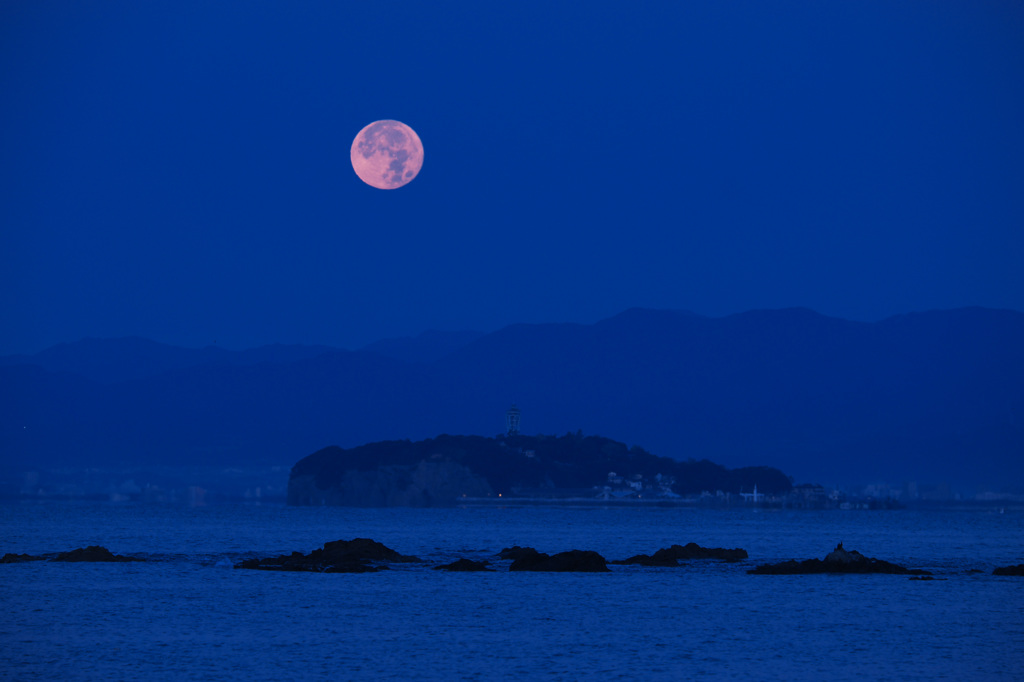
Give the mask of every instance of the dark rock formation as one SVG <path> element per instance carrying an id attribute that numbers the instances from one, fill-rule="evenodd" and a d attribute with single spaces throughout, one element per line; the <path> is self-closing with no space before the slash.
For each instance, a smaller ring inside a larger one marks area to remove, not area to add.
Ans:
<path id="1" fill-rule="evenodd" d="M 995 568 L 992 575 L 1007 576 L 1024 576 L 1024 564 L 1021 564 Z"/>
<path id="2" fill-rule="evenodd" d="M 873 573 L 919 575 L 930 575 L 930 572 L 918 569 L 911 569 L 878 559 L 867 557 L 856 551 L 847 551 L 840 542 L 834 551 L 828 554 L 824 560 L 810 559 L 799 562 L 794 560 L 773 564 L 764 564 L 748 571 L 751 574 L 776 575 L 838 573 Z"/>
<path id="3" fill-rule="evenodd" d="M 493 571 L 493 569 L 489 568 L 486 562 L 477 561 L 461 558 L 456 561 L 449 564 L 434 567 L 434 570 L 458 571 L 465 572 L 470 572 Z"/>
<path id="4" fill-rule="evenodd" d="M 358 538 L 349 541 L 341 540 L 325 543 L 323 550 L 317 550 L 313 552 L 323 551 L 324 555 L 334 557 L 352 557 L 365 561 L 378 561 L 407 563 L 420 561 L 419 557 L 402 555 L 396 551 L 370 539 Z"/>
<path id="5" fill-rule="evenodd" d="M 363 538 L 358 538 L 349 541 L 341 540 L 326 543 L 322 549 L 313 550 L 308 556 L 295 551 L 291 554 L 261 559 L 250 559 L 237 564 L 235 568 L 267 570 L 340 573 L 354 573 L 371 572 L 387 568 L 380 563 L 413 562 L 421 561 L 416 557 L 402 555 L 378 542 Z"/>
<path id="6" fill-rule="evenodd" d="M 16 563 L 20 563 L 45 560 L 46 557 L 23 554 L 18 554 L 6 553 L 0 560 L 0 564 Z"/>
<path id="7" fill-rule="evenodd" d="M 521 547 L 517 545 L 510 548 L 504 548 L 498 553 L 498 557 L 514 561 L 524 556 L 530 556 L 539 553 L 535 549 L 528 547 Z"/>
<path id="8" fill-rule="evenodd" d="M 556 554 L 552 556 L 531 549 L 522 553 L 512 564 L 508 570 L 513 571 L 571 572 L 609 572 L 606 561 L 598 552 L 579 550 L 573 550 Z"/>
<path id="9" fill-rule="evenodd" d="M 59 562 L 129 562 L 142 561 L 142 559 L 117 555 L 114 554 L 102 546 L 90 546 L 85 548 L 80 548 L 58 554 L 52 561 Z"/>
<path id="10" fill-rule="evenodd" d="M 609 563 L 621 565 L 634 564 L 646 566 L 677 567 L 680 561 L 699 559 L 715 559 L 733 562 L 748 558 L 748 554 L 745 549 L 705 548 L 691 542 L 684 546 L 676 544 L 668 548 L 659 549 L 653 556 L 640 554 L 623 560 L 617 560 Z"/>

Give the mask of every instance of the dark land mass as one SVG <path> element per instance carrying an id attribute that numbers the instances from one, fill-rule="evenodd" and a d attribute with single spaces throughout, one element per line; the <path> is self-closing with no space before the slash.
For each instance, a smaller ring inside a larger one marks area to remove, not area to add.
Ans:
<path id="1" fill-rule="evenodd" d="M 104 547 L 100 546 L 90 546 L 85 548 L 81 548 L 58 554 L 53 560 L 55 562 L 127 562 L 144 561 L 141 559 L 114 554 Z"/>
<path id="2" fill-rule="evenodd" d="M 42 561 L 47 560 L 48 557 L 36 555 L 9 553 L 5 553 L 0 559 L 0 564 L 21 563 L 36 561 Z"/>
<path id="3" fill-rule="evenodd" d="M 586 550 L 571 550 L 551 555 L 539 552 L 532 548 L 516 548 L 519 549 L 508 571 L 565 572 L 610 572 L 606 560 L 597 552 Z"/>
<path id="4" fill-rule="evenodd" d="M 367 539 L 356 539 L 349 541 L 342 540 L 326 543 L 322 549 L 315 550 L 306 556 L 296 551 L 289 555 L 259 559 L 255 558 L 240 562 L 234 568 L 281 571 L 337 573 L 356 573 L 373 572 L 387 569 L 389 564 L 422 562 L 416 557 L 402 555 L 380 543 Z M 608 563 L 604 557 L 595 551 L 585 550 L 571 550 L 552 554 L 542 553 L 531 547 L 515 547 L 503 549 L 497 556 L 504 560 L 511 560 L 508 571 L 561 572 L 609 572 Z M 434 570 L 461 572 L 477 572 L 494 571 L 487 562 L 461 558 L 451 563 L 433 566 Z"/>
<path id="5" fill-rule="evenodd" d="M 369 539 L 359 538 L 348 541 L 342 540 L 325 543 L 323 548 L 315 550 L 306 556 L 296 551 L 289 555 L 259 559 L 250 559 L 239 563 L 234 568 L 265 570 L 338 573 L 360 573 L 377 571 L 386 568 L 388 563 L 408 563 L 421 561 L 417 557 L 402 555 L 380 543 Z"/>
<path id="6" fill-rule="evenodd" d="M 52 555 L 5 554 L 0 560 L 0 564 L 13 563 L 20 563 L 32 561 L 75 562 L 107 562 L 111 563 L 122 562 L 141 562 L 143 559 L 113 554 L 107 548 L 100 546 L 89 546 L 85 548 L 80 548 Z"/>
<path id="7" fill-rule="evenodd" d="M 622 560 L 613 561 L 610 563 L 622 565 L 635 564 L 644 566 L 661 567 L 668 567 L 679 566 L 681 561 L 712 559 L 734 562 L 749 558 L 746 550 L 739 548 L 732 549 L 718 548 L 704 548 L 692 542 L 684 546 L 676 545 L 658 550 L 652 555 L 638 555 Z"/>
<path id="8" fill-rule="evenodd" d="M 1020 565 L 1015 565 L 1003 567 L 997 567 L 993 572 L 994 575 L 1007 576 L 1024 576 L 1024 564 L 1018 564 Z"/>
<path id="9" fill-rule="evenodd" d="M 441 570 L 463 572 L 489 572 L 495 570 L 488 567 L 487 562 L 470 560 L 471 559 L 462 558 L 451 563 L 434 567 L 435 570 Z"/>
<path id="10" fill-rule="evenodd" d="M 631 310 L 592 325 L 564 324 L 513 325 L 489 334 L 437 334 L 380 342 L 355 352 L 316 346 L 276 346 L 238 352 L 216 348 L 180 349 L 139 339 L 90 340 L 58 346 L 34 355 L 0 357 L 0 445 L 5 467 L 22 470 L 129 465 L 263 466 L 289 463 L 329 442 L 347 447 L 385 440 L 426 438 L 441 432 L 491 435 L 503 429 L 504 412 L 514 399 L 523 410 L 523 430 L 530 433 L 595 432 L 681 460 L 711 460 L 732 467 L 771 464 L 804 481 L 932 480 L 1024 487 L 1024 328 L 1024 314 L 1015 311 L 971 308 L 901 315 L 870 324 L 831 318 L 803 309 L 761 310 L 716 319 L 677 311 Z"/>
<path id="11" fill-rule="evenodd" d="M 413 364 L 427 364 L 437 361 L 477 340 L 485 334 L 471 331 L 461 332 L 449 332 L 427 331 L 417 336 L 382 340 L 369 344 L 360 350 L 374 353 Z"/>
<path id="12" fill-rule="evenodd" d="M 0 365 L 35 365 L 52 372 L 78 375 L 94 382 L 108 384 L 145 379 L 169 372 L 195 367 L 253 366 L 263 364 L 284 364 L 312 358 L 338 350 L 328 346 L 283 345 L 277 344 L 241 351 L 231 351 L 215 346 L 196 349 L 175 347 L 138 337 L 125 337 L 116 339 L 102 339 L 88 338 L 72 343 L 62 343 L 30 356 L 25 355 L 0 357 Z"/>
<path id="13" fill-rule="evenodd" d="M 929 571 L 908 568 L 878 559 L 867 557 L 856 551 L 849 551 L 844 549 L 841 542 L 836 548 L 822 560 L 812 559 L 801 561 L 791 560 L 776 564 L 763 564 L 747 572 L 752 574 L 769 575 L 826 574 L 846 573 L 869 574 L 899 574 L 921 576 L 931 575 Z"/>
<path id="14" fill-rule="evenodd" d="M 596 498 L 615 473 L 620 486 L 632 481 L 640 489 L 639 494 L 655 498 L 661 495 L 699 494 L 703 491 L 750 492 L 755 485 L 766 494 L 784 494 L 792 488 L 787 475 L 767 466 L 731 470 L 706 460 L 682 462 L 602 437 L 568 434 L 564 436 L 511 436 L 495 438 L 444 435 L 423 441 L 387 441 L 346 449 L 334 446 L 317 451 L 293 465 L 288 490 L 289 505 L 398 506 L 448 506 L 464 498 L 525 497 L 554 498 L 569 494 Z"/>

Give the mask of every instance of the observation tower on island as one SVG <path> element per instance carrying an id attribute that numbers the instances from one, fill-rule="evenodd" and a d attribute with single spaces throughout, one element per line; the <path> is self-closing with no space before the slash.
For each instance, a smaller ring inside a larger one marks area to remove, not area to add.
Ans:
<path id="1" fill-rule="evenodd" d="M 521 413 L 518 407 L 514 403 L 506 413 L 506 436 L 514 436 L 519 435 L 520 429 L 520 419 Z"/>

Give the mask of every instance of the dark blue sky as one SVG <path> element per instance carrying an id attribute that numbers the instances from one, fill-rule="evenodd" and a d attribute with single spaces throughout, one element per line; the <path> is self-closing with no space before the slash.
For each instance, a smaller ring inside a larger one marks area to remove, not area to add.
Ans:
<path id="1" fill-rule="evenodd" d="M 30 352 L 85 336 L 139 335 L 170 343 L 240 348 L 273 342 L 323 343 L 347 347 L 433 328 L 491 330 L 513 322 L 594 321 L 633 306 L 684 309 L 717 316 L 754 308 L 804 306 L 832 315 L 868 321 L 907 311 L 977 305 L 1024 310 L 1024 4 L 1017 2 L 833 2 L 399 3 L 175 2 L 7 2 L 0 11 L 0 353 Z M 417 130 L 426 150 L 422 173 L 406 188 L 381 192 L 359 182 L 348 162 L 349 145 L 360 128 L 381 117 L 402 120 Z"/>

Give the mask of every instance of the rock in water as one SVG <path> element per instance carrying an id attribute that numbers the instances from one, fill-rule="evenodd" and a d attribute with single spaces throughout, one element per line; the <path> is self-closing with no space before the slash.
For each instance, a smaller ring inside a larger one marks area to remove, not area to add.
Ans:
<path id="1" fill-rule="evenodd" d="M 324 557 L 336 559 L 367 561 L 398 562 L 416 562 L 420 561 L 419 557 L 402 555 L 380 543 L 367 538 L 357 538 L 349 541 L 341 540 L 325 543 L 323 550 L 316 550 L 310 555 L 313 556 L 322 551 Z"/>
<path id="2" fill-rule="evenodd" d="M 573 550 L 559 553 L 552 556 L 534 551 L 533 554 L 525 554 L 513 562 L 509 569 L 511 571 L 569 572 L 608 572 L 607 562 L 601 555 L 594 551 Z"/>
<path id="3" fill-rule="evenodd" d="M 20 563 L 45 560 L 45 557 L 25 554 L 20 554 L 6 553 L 0 560 L 0 564 L 16 563 Z"/>
<path id="4" fill-rule="evenodd" d="M 747 571 L 751 574 L 781 575 L 836 573 L 871 573 L 921 575 L 930 575 L 930 572 L 918 569 L 911 569 L 878 559 L 867 557 L 856 551 L 847 551 L 840 542 L 835 549 L 822 560 L 810 559 L 799 562 L 794 560 L 773 564 L 765 564 Z"/>
<path id="5" fill-rule="evenodd" d="M 995 568 L 992 575 L 1007 576 L 1024 576 L 1024 563 L 1019 565 L 1015 565 Z"/>
<path id="6" fill-rule="evenodd" d="M 626 559 L 610 561 L 610 563 L 616 565 L 639 565 L 649 567 L 678 567 L 680 564 L 676 558 L 662 554 L 663 550 L 658 550 L 654 556 L 643 554 L 633 556 Z"/>
<path id="7" fill-rule="evenodd" d="M 493 569 L 489 568 L 485 562 L 475 561 L 463 558 L 461 558 L 456 561 L 449 564 L 434 567 L 434 570 L 459 571 L 462 572 L 481 572 L 488 571 L 493 572 Z"/>
<path id="8" fill-rule="evenodd" d="M 313 550 L 308 556 L 296 551 L 289 555 L 259 559 L 250 559 L 237 564 L 234 568 L 241 568 L 265 570 L 352 573 L 373 572 L 387 567 L 381 563 L 414 562 L 420 561 L 418 557 L 402 555 L 380 543 L 367 538 L 359 538 L 348 541 L 342 540 L 326 543 L 322 549 Z"/>
<path id="9" fill-rule="evenodd" d="M 80 548 L 59 554 L 51 561 L 58 562 L 126 562 L 143 561 L 140 559 L 112 554 L 108 549 L 101 546 L 90 546 L 85 548 Z"/>
<path id="10" fill-rule="evenodd" d="M 619 565 L 636 564 L 647 566 L 673 567 L 679 565 L 680 561 L 700 559 L 717 559 L 727 561 L 737 561 L 748 558 L 748 554 L 745 549 L 705 548 L 695 543 L 691 542 L 684 546 L 675 544 L 668 548 L 659 549 L 653 556 L 645 555 L 637 555 L 624 560 L 613 561 L 610 563 Z"/>
<path id="11" fill-rule="evenodd" d="M 534 548 L 528 547 L 521 547 L 516 545 L 510 548 L 503 548 L 498 554 L 499 557 L 503 559 L 510 559 L 514 561 L 524 556 L 530 556 L 539 553 Z"/>

